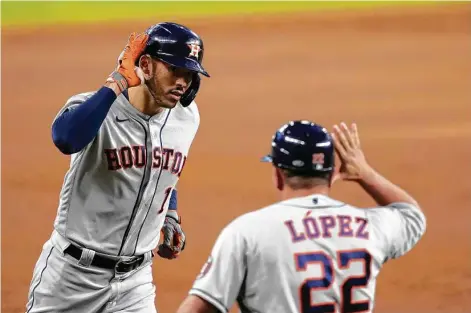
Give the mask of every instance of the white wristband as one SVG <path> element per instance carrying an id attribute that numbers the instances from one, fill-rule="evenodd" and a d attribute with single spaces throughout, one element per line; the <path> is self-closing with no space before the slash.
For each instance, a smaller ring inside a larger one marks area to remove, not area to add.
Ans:
<path id="1" fill-rule="evenodd" d="M 175 210 L 168 210 L 166 216 L 168 216 L 175 219 L 177 221 L 179 221 L 179 217 L 177 211 Z"/>

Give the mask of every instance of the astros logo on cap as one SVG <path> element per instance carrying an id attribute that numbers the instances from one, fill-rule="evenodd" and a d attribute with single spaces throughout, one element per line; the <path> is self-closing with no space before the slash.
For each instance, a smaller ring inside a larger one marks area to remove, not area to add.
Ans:
<path id="1" fill-rule="evenodd" d="M 195 44 L 188 44 L 189 49 L 190 47 L 190 52 L 189 56 L 195 56 L 193 57 L 198 58 L 199 54 L 200 50 L 201 52 L 201 47 L 199 45 Z"/>

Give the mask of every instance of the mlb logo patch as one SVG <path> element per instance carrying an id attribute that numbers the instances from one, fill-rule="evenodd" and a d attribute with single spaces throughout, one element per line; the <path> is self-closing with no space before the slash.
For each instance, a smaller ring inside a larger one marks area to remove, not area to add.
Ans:
<path id="1" fill-rule="evenodd" d="M 312 163 L 315 164 L 319 164 L 324 165 L 324 153 L 314 153 L 312 156 Z"/>
<path id="2" fill-rule="evenodd" d="M 312 162 L 315 166 L 316 169 L 322 169 L 324 165 L 325 161 L 324 159 L 325 157 L 324 153 L 314 153 L 312 156 Z"/>

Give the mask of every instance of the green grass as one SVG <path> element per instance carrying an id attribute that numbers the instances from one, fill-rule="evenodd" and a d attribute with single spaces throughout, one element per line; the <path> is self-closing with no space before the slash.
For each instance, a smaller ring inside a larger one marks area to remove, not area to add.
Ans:
<path id="1" fill-rule="evenodd" d="M 278 1 L 234 1 L 228 2 L 224 1 L 197 1 L 162 1 L 120 2 L 102 1 L 98 2 L 80 1 L 1 1 L 1 10 L 2 26 L 32 26 L 36 25 L 88 23 L 152 18 L 161 19 L 167 19 L 183 17 L 196 17 L 220 15 L 231 15 L 245 13 L 272 13 L 314 10 L 349 9 L 367 8 L 390 5 L 411 5 L 415 2 L 380 1 L 376 2 L 366 1 L 334 1 L 288 1 L 284 2 Z"/>

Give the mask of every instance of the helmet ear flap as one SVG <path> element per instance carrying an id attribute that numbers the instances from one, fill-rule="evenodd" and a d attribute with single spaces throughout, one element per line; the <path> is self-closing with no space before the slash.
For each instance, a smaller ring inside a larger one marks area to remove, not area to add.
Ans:
<path id="1" fill-rule="evenodd" d="M 195 98 L 200 86 L 201 77 L 197 74 L 199 73 L 194 73 L 192 79 L 192 81 L 190 86 L 187 90 L 182 96 L 180 100 L 180 102 L 183 107 L 188 107 Z"/>

